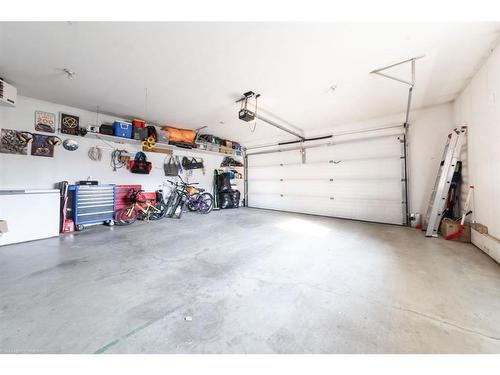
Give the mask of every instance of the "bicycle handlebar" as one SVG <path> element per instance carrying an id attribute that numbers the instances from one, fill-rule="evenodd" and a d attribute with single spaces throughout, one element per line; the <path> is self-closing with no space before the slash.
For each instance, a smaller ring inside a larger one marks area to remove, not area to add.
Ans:
<path id="1" fill-rule="evenodd" d="M 188 186 L 193 185 L 197 185 L 200 183 L 187 183 L 183 181 L 179 182 L 174 182 L 170 180 L 168 180 L 166 181 L 173 185 L 181 185 Z"/>

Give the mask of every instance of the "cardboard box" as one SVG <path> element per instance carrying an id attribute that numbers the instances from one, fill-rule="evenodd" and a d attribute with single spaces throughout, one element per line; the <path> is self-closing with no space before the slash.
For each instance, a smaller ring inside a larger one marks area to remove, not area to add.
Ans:
<path id="1" fill-rule="evenodd" d="M 442 220 L 440 229 L 441 233 L 445 238 L 450 235 L 457 232 L 459 229 L 459 222 L 454 221 L 448 218 Z M 471 241 L 471 229 L 470 224 L 466 222 L 464 225 L 464 230 L 461 235 L 457 238 L 452 240 L 470 243 Z"/>
<path id="2" fill-rule="evenodd" d="M 472 229 L 473 229 L 479 233 L 482 234 L 488 234 L 488 227 L 482 224 L 478 223 L 475 223 L 471 224 Z"/>
<path id="3" fill-rule="evenodd" d="M 4 234 L 2 233 L 7 233 L 8 231 L 7 221 L 3 220 L 0 220 L 0 235 Z"/>

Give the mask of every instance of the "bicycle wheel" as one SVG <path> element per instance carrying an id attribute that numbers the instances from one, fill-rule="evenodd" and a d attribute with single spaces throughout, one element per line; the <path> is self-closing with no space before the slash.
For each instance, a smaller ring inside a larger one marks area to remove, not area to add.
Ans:
<path id="1" fill-rule="evenodd" d="M 175 210 L 176 203 L 178 196 L 177 192 L 174 191 L 169 197 L 166 204 L 167 209 L 166 210 L 166 216 L 168 217 L 172 217 Z"/>
<path id="2" fill-rule="evenodd" d="M 163 202 L 159 202 L 154 206 L 150 207 L 150 219 L 153 220 L 157 220 L 161 219 L 166 216 L 165 215 L 167 211 L 167 207 Z"/>
<path id="3" fill-rule="evenodd" d="M 185 207 L 187 204 L 187 197 L 184 196 L 186 195 L 179 194 L 178 199 L 177 199 L 175 204 L 173 214 L 172 212 L 172 217 L 175 218 L 180 219 L 184 211 Z"/>
<path id="4" fill-rule="evenodd" d="M 207 214 L 211 212 L 213 208 L 214 204 L 214 200 L 213 196 L 209 193 L 202 193 L 198 199 L 198 206 L 197 204 L 200 213 L 203 214 Z"/>
<path id="5" fill-rule="evenodd" d="M 136 209 L 133 207 L 127 207 L 119 210 L 116 215 L 117 220 L 120 225 L 128 225 L 132 224 L 136 221 L 138 217 L 138 213 Z"/>
<path id="6" fill-rule="evenodd" d="M 187 206 L 188 210 L 192 212 L 198 211 L 199 207 L 198 204 L 198 200 L 200 196 L 198 193 L 191 195 L 192 196 L 188 197 Z"/>

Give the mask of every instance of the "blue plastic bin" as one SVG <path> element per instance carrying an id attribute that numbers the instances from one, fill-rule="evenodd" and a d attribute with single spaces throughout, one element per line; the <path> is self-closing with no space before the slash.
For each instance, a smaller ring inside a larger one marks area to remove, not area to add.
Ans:
<path id="1" fill-rule="evenodd" d="M 125 138 L 132 138 L 133 132 L 133 128 L 132 123 L 123 121 L 115 121 L 113 125 L 114 127 L 114 135 L 117 136 Z"/>

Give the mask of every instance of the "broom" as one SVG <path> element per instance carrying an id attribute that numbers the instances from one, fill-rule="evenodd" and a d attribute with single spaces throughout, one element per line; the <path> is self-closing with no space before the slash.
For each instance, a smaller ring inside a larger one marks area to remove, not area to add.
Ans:
<path id="1" fill-rule="evenodd" d="M 451 240 L 459 238 L 463 232 L 465 227 L 464 226 L 466 216 L 473 212 L 469 210 L 470 201 L 472 194 L 472 192 L 474 188 L 474 186 L 470 185 L 462 217 L 457 231 L 451 234 L 446 237 L 446 240 Z"/>

